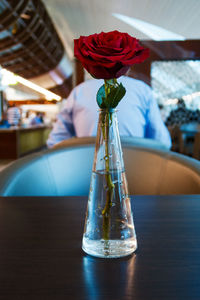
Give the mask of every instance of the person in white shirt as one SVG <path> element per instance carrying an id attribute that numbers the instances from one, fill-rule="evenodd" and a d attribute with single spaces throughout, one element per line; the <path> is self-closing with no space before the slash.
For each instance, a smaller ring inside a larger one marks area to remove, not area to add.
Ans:
<path id="1" fill-rule="evenodd" d="M 147 138 L 151 138 L 161 142 L 169 149 L 171 146 L 171 138 L 167 128 L 162 120 L 158 105 L 152 95 L 152 91 L 150 87 L 142 81 L 134 79 L 130 77 L 123 76 L 118 79 L 119 84 L 121 81 L 127 92 L 118 105 L 117 109 L 117 113 L 119 125 L 119 132 L 121 136 L 131 136 Z M 57 120 L 55 123 L 47 141 L 47 146 L 50 147 L 66 139 L 74 137 L 95 136 L 97 131 L 98 113 L 99 108 L 96 101 L 96 95 L 98 90 L 103 83 L 103 80 L 92 79 L 82 83 L 74 88 L 68 98 L 63 101 L 63 107 L 57 116 Z"/>
<path id="2" fill-rule="evenodd" d="M 8 108 L 7 113 L 7 118 L 8 122 L 10 125 L 11 126 L 18 126 L 20 122 L 21 117 L 21 113 L 19 108 L 18 107 L 14 105 L 14 106 Z"/>

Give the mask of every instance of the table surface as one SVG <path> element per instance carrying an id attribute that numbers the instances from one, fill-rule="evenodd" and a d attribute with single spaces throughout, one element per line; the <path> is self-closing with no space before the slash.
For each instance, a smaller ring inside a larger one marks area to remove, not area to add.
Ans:
<path id="1" fill-rule="evenodd" d="M 138 196 L 132 197 L 132 205 L 138 242 L 138 249 L 135 255 L 119 259 L 101 259 L 91 257 L 83 253 L 81 249 L 81 243 L 86 205 L 87 201 L 86 197 L 32 197 L 0 198 L 0 299 L 4 300 L 11 299 L 41 300 L 80 299 L 94 300 L 105 299 L 158 300 L 163 299 L 200 300 L 200 195 L 180 195 L 178 196 Z"/>

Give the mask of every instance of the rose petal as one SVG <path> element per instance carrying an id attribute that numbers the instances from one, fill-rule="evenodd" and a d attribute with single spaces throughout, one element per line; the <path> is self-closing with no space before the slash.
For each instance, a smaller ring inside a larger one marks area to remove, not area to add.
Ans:
<path id="1" fill-rule="evenodd" d="M 74 53 L 75 57 L 81 61 L 83 65 L 94 77 L 99 78 L 108 79 L 117 78 L 125 73 L 132 64 L 143 62 L 147 58 L 149 54 L 149 50 L 142 47 L 137 39 L 133 37 L 126 33 L 122 33 L 116 30 L 107 33 L 103 32 L 99 34 L 95 34 L 87 36 L 82 36 L 78 39 L 74 39 Z"/>

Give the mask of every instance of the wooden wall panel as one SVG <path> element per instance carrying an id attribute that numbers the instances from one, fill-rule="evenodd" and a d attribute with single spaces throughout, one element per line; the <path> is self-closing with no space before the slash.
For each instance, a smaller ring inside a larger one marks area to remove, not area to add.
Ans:
<path id="1" fill-rule="evenodd" d="M 185 41 L 142 41 L 141 44 L 146 47 L 150 49 L 150 57 L 143 63 L 132 66 L 129 72 L 129 76 L 138 79 L 145 81 L 149 86 L 151 83 L 150 73 L 151 69 L 151 63 L 154 61 L 169 60 L 173 60 L 200 59 L 200 40 L 187 40 Z"/>

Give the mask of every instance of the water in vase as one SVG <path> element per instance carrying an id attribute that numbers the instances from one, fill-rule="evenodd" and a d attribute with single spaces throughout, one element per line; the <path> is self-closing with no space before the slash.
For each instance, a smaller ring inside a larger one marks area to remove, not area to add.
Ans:
<path id="1" fill-rule="evenodd" d="M 114 170 L 109 173 L 113 184 L 114 184 L 113 192 L 109 209 L 106 215 L 103 213 L 107 204 L 106 203 L 108 196 L 106 172 L 104 171 L 92 172 L 91 183 L 85 226 L 82 247 L 85 252 L 91 255 L 99 257 L 110 258 L 126 256 L 134 252 L 137 247 L 137 243 L 133 221 L 130 202 L 127 191 L 127 184 L 124 170 L 120 171 L 118 170 Z"/>

